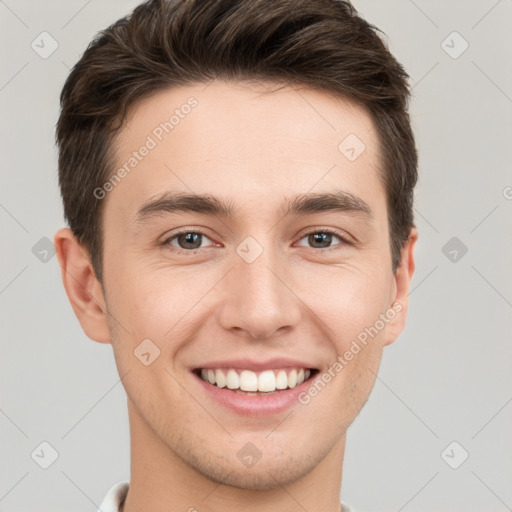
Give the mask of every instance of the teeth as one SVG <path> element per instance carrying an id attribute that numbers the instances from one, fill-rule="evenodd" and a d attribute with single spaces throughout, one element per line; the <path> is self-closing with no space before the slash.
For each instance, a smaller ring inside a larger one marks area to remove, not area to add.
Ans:
<path id="1" fill-rule="evenodd" d="M 215 381 L 217 385 L 217 386 L 221 388 L 226 387 L 226 379 L 223 372 L 221 370 L 217 369 L 215 372 Z"/>
<path id="2" fill-rule="evenodd" d="M 302 368 L 296 369 L 266 370 L 258 374 L 249 370 L 242 370 L 239 372 L 234 369 L 225 370 L 221 369 L 201 369 L 200 375 L 203 380 L 211 384 L 221 388 L 227 387 L 228 389 L 254 393 L 259 392 L 263 393 L 274 392 L 277 390 L 291 389 L 301 384 L 310 377 L 312 371 Z"/>
<path id="3" fill-rule="evenodd" d="M 288 376 L 288 387 L 292 388 L 296 386 L 297 384 L 297 371 L 294 369 L 292 369 Z"/>
<path id="4" fill-rule="evenodd" d="M 286 389 L 288 386 L 288 378 L 286 373 L 283 369 L 277 374 L 276 381 L 276 389 Z"/>
<path id="5" fill-rule="evenodd" d="M 239 378 L 240 380 L 240 389 L 244 391 L 258 391 L 258 376 L 254 372 L 247 370 L 243 370 L 240 374 Z"/>
<path id="6" fill-rule="evenodd" d="M 226 380 L 226 384 L 227 388 L 232 389 L 238 389 L 240 386 L 240 382 L 238 374 L 235 370 L 230 369 L 227 373 Z"/>
<path id="7" fill-rule="evenodd" d="M 273 371 L 270 370 L 262 372 L 257 378 L 258 382 L 258 391 L 263 392 L 268 392 L 275 391 L 276 387 L 276 378 Z"/>

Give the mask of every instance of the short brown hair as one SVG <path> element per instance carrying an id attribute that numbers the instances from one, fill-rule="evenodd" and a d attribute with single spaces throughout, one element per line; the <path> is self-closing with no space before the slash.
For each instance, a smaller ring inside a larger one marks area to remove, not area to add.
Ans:
<path id="1" fill-rule="evenodd" d="M 96 36 L 69 75 L 61 93 L 61 111 L 55 135 L 59 148 L 59 180 L 66 218 L 76 238 L 88 251 L 97 278 L 102 281 L 102 202 L 92 193 L 109 179 L 115 168 L 113 142 L 125 119 L 127 110 L 135 101 L 164 89 L 207 82 L 217 78 L 226 80 L 271 82 L 312 87 L 350 100 L 366 109 L 376 125 L 382 158 L 381 178 L 386 188 L 393 273 L 398 268 L 402 248 L 413 225 L 413 190 L 417 180 L 417 152 L 408 112 L 409 90 L 407 73 L 392 55 L 379 34 L 380 30 L 362 19 L 350 3 L 337 0 L 149 0 Z"/>

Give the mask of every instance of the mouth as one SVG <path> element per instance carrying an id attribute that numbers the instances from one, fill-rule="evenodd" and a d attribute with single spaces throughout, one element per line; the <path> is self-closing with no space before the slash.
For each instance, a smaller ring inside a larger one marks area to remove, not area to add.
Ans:
<path id="1" fill-rule="evenodd" d="M 313 379 L 319 371 L 315 368 L 293 367 L 286 367 L 256 371 L 240 368 L 196 368 L 192 372 L 203 381 L 213 387 L 243 395 L 254 396 L 267 396 L 285 393 L 296 388 Z"/>

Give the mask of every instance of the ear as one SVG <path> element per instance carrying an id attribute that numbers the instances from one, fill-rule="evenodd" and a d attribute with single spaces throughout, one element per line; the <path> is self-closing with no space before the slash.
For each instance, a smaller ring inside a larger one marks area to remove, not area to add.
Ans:
<path id="1" fill-rule="evenodd" d="M 61 270 L 62 281 L 71 305 L 85 334 L 93 340 L 103 343 L 111 343 L 111 338 L 107 322 L 106 307 L 103 292 L 100 282 L 96 278 L 87 250 L 80 245 L 69 228 L 62 228 L 55 234 L 54 241 L 57 256 Z"/>
<path id="2" fill-rule="evenodd" d="M 408 297 L 410 290 L 410 285 L 415 269 L 414 250 L 418 235 L 417 229 L 414 226 L 410 231 L 408 239 L 404 244 L 401 251 L 401 261 L 399 266 L 396 271 L 394 278 L 394 287 L 396 290 L 396 296 L 391 306 L 395 310 L 396 314 L 393 319 L 389 322 L 384 345 L 388 345 L 395 341 L 403 331 L 405 327 L 409 301 Z"/>

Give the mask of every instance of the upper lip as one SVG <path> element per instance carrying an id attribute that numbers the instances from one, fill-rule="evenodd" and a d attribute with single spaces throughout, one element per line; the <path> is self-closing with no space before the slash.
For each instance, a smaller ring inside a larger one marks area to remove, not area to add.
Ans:
<path id="1" fill-rule="evenodd" d="M 222 368 L 226 369 L 235 368 L 245 369 L 253 371 L 261 371 L 273 369 L 290 368 L 294 368 L 315 369 L 310 363 L 306 363 L 298 360 L 286 358 L 275 358 L 262 361 L 257 361 L 253 359 L 244 358 L 242 359 L 234 359 L 218 361 L 211 361 L 195 367 L 194 369 L 213 369 Z"/>

